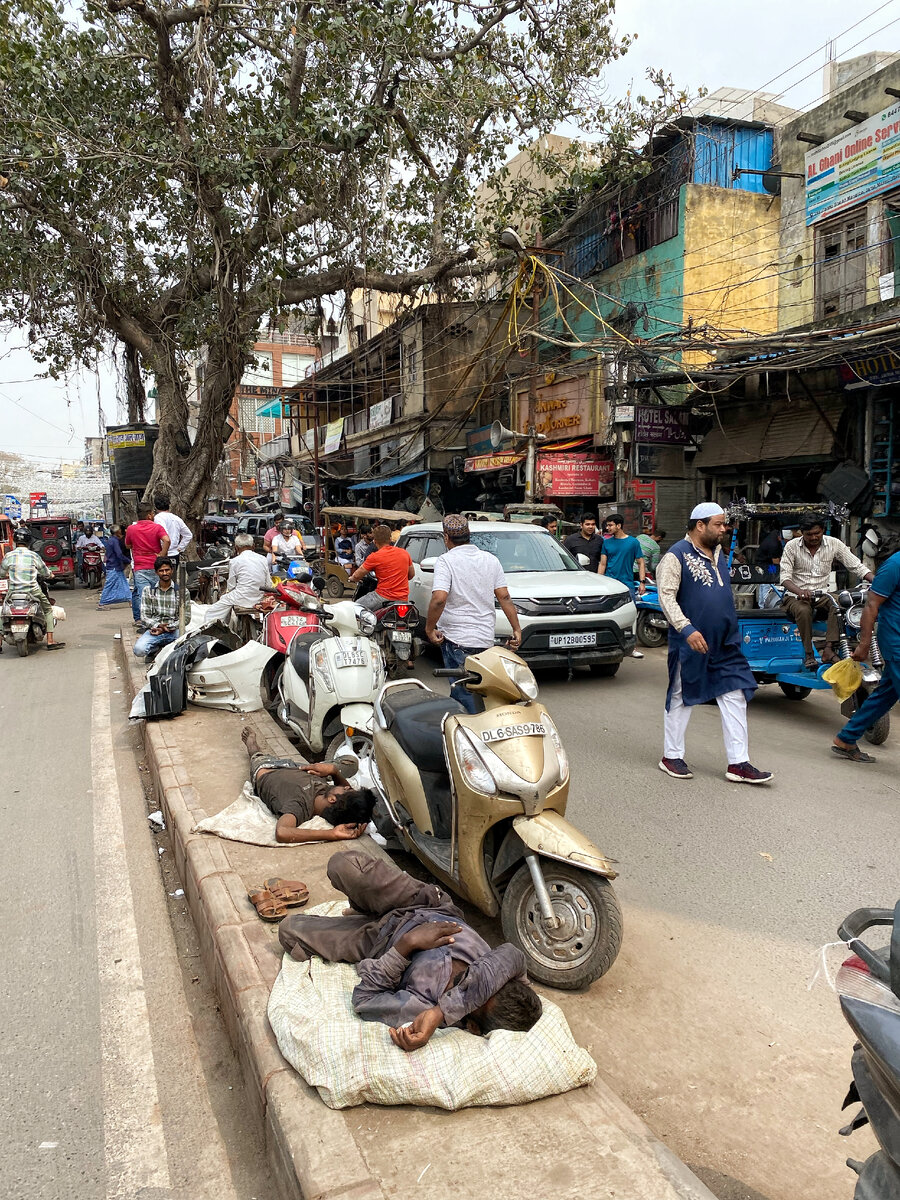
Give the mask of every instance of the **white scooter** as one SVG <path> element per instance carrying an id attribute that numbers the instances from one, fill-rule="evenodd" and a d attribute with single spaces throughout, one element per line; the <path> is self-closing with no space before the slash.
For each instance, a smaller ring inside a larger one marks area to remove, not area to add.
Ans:
<path id="1" fill-rule="evenodd" d="M 326 606 L 312 597 L 305 597 L 302 606 L 308 611 L 315 611 L 323 628 L 298 634 L 291 640 L 289 651 L 273 682 L 279 720 L 299 737 L 305 752 L 331 761 L 340 754 L 351 751 L 363 765 L 372 754 L 374 701 L 385 680 L 385 668 L 380 648 L 366 635 L 374 631 L 375 615 L 347 600 Z"/>

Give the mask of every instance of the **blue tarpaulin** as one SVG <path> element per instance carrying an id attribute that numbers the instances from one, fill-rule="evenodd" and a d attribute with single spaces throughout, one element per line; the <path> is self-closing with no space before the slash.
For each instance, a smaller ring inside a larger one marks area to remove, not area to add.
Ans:
<path id="1" fill-rule="evenodd" d="M 428 471 L 418 471 L 384 478 L 377 478 L 351 485 L 347 490 L 370 490 L 376 488 L 382 488 L 401 484 L 418 477 L 428 474 Z"/>

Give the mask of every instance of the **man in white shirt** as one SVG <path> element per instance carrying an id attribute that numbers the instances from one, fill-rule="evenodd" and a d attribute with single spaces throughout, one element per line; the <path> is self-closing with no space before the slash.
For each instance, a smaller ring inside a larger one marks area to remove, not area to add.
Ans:
<path id="1" fill-rule="evenodd" d="M 288 518 L 283 522 L 281 531 L 274 536 L 271 543 L 272 558 L 284 557 L 292 559 L 304 557 L 302 540 L 296 532 L 294 522 Z"/>
<path id="2" fill-rule="evenodd" d="M 836 655 L 832 645 L 839 639 L 837 618 L 832 605 L 826 596 L 814 599 L 815 592 L 828 592 L 833 564 L 838 562 L 857 574 L 860 579 L 872 580 L 873 575 L 840 539 L 825 535 L 824 519 L 814 516 L 805 516 L 800 523 L 800 536 L 789 541 L 783 548 L 780 565 L 780 582 L 790 595 L 785 597 L 782 605 L 797 624 L 804 650 L 804 668 L 815 671 L 818 667 L 812 640 L 813 615 L 824 612 L 827 616 L 826 643 L 822 652 L 822 662 L 834 662 Z"/>
<path id="3" fill-rule="evenodd" d="M 252 534 L 237 534 L 234 540 L 235 555 L 230 565 L 226 591 L 218 601 L 208 607 L 204 620 L 204 626 L 218 620 L 226 620 L 234 607 L 250 608 L 259 603 L 263 596 L 263 588 L 273 586 L 265 557 L 253 551 L 254 539 Z"/>
<path id="4" fill-rule="evenodd" d="M 184 551 L 193 538 L 191 531 L 184 521 L 177 515 L 169 511 L 169 496 L 157 492 L 154 497 L 155 514 L 154 521 L 165 529 L 170 543 L 168 553 L 169 559 L 177 559 Z"/>
<path id="5" fill-rule="evenodd" d="M 450 514 L 443 518 L 444 541 L 448 551 L 436 560 L 432 594 L 426 620 L 426 637 L 441 648 L 445 667 L 462 669 L 466 656 L 478 653 L 495 645 L 495 598 L 510 623 L 513 633 L 507 644 L 514 651 L 521 643 L 522 637 L 518 614 L 510 598 L 501 564 L 497 557 L 471 545 L 468 521 L 460 515 Z M 464 687 L 454 683 L 450 693 L 470 714 L 477 711 L 476 698 Z"/>

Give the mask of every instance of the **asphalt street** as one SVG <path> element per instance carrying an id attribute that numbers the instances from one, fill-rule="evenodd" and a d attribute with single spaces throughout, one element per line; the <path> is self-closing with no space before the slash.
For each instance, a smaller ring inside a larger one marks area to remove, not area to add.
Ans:
<path id="1" fill-rule="evenodd" d="M 687 742 L 693 781 L 675 781 L 659 771 L 666 676 L 664 648 L 623 663 L 615 679 L 542 673 L 539 687 L 570 753 L 572 781 L 567 815 L 620 864 L 616 890 L 624 909 L 625 932 L 622 952 L 609 974 L 565 1009 L 579 1039 L 590 1046 L 606 1079 L 722 1200 L 838 1200 L 852 1195 L 855 1177 L 844 1164 L 847 1155 L 863 1159 L 874 1145 L 867 1131 L 839 1138 L 853 1036 L 841 1017 L 836 996 L 823 982 L 808 990 L 822 945 L 835 941 L 840 919 L 861 905 L 893 905 L 900 895 L 900 711 L 887 744 L 870 749 L 879 761 L 861 767 L 830 756 L 829 740 L 843 721 L 831 693 L 815 692 L 805 701 L 789 702 L 776 687 L 761 688 L 749 708 L 751 760 L 776 775 L 765 788 L 727 783 L 718 709 L 703 706 L 692 715 Z M 434 663 L 426 658 L 418 666 L 424 680 Z M 831 950 L 829 963 L 847 955 Z"/>
<path id="2" fill-rule="evenodd" d="M 0 1063 L 4 1077 L 0 1150 L 0 1196 L 5 1200 L 126 1200 L 140 1195 L 148 1200 L 275 1199 L 259 1138 L 242 1115 L 240 1073 L 200 968 L 199 954 L 176 892 L 166 841 L 151 834 L 138 761 L 136 732 L 128 726 L 113 635 L 128 611 L 96 612 L 96 593 L 58 591 L 69 618 L 58 632 L 68 645 L 52 654 L 42 646 L 21 660 L 6 648 L 0 657 L 0 723 L 4 787 L 0 793 L 0 875 L 5 883 L 0 904 L 4 968 L 0 988 Z"/>

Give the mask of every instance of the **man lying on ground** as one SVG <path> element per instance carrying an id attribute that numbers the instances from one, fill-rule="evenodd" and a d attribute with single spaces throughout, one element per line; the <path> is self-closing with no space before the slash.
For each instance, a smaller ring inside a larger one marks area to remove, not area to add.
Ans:
<path id="1" fill-rule="evenodd" d="M 307 764 L 291 759 L 274 757 L 262 751 L 256 732 L 247 726 L 241 735 L 251 762 L 251 784 L 254 791 L 277 817 L 276 840 L 289 844 L 360 838 L 371 818 L 375 801 L 375 795 L 366 789 L 353 789 L 332 763 Z M 315 816 L 321 816 L 334 827 L 330 830 L 299 828 Z"/>
<path id="2" fill-rule="evenodd" d="M 280 921 L 279 938 L 284 949 L 299 962 L 316 955 L 326 960 L 355 963 L 360 980 L 352 995 L 353 1008 L 362 1019 L 390 1025 L 392 1042 L 408 1052 L 424 1046 L 438 1028 L 456 1026 L 482 1036 L 496 1029 L 529 1031 L 542 1014 L 541 1000 L 525 980 L 525 959 L 522 951 L 508 943 L 493 949 L 463 920 L 463 913 L 440 887 L 417 880 L 390 863 L 354 849 L 332 855 L 326 870 L 333 887 L 346 894 L 354 911 L 339 917 L 293 914 Z"/>

